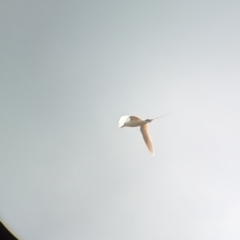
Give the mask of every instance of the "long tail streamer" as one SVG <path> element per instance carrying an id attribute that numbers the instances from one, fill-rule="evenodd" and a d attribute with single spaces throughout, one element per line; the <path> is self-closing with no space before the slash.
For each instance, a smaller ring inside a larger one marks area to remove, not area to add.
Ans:
<path id="1" fill-rule="evenodd" d="M 152 119 L 153 120 L 164 117 L 165 116 L 170 114 L 172 113 L 168 113 L 168 114 L 163 115 L 156 118 Z"/>

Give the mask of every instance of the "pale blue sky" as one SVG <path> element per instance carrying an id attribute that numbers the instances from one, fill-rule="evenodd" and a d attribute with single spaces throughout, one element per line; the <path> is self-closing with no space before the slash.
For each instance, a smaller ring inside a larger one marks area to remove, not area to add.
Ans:
<path id="1" fill-rule="evenodd" d="M 46 1 L 2 1 L 0 11 L 0 51 L 1 55 L 0 88 L 1 120 L 0 133 L 0 218 L 15 234 L 19 239 L 30 240 L 76 240 L 80 239 L 115 240 L 203 240 L 230 240 L 240 239 L 240 147 L 240 96 L 240 27 L 240 1 L 192 1 L 188 0 L 172 1 Z M 123 115 L 135 114 L 143 118 L 153 118 L 169 112 L 173 113 L 149 125 L 156 153 L 154 159 L 148 151 L 138 129 L 118 129 L 118 120 Z"/>

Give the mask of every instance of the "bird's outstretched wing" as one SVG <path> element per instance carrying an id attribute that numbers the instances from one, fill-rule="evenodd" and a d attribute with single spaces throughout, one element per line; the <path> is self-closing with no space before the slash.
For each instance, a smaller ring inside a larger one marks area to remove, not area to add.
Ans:
<path id="1" fill-rule="evenodd" d="M 149 150 L 152 154 L 154 157 L 154 149 L 151 138 L 148 132 L 148 126 L 149 125 L 145 124 L 141 126 L 140 129 L 141 132 L 143 136 L 143 138 Z"/>

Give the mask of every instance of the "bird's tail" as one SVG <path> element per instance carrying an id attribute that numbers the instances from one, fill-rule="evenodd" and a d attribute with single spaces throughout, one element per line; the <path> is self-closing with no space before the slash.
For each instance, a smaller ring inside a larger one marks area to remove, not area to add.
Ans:
<path id="1" fill-rule="evenodd" d="M 163 115 L 156 118 L 152 119 L 153 120 L 164 117 L 165 116 L 170 114 L 172 113 L 168 113 L 168 114 Z"/>

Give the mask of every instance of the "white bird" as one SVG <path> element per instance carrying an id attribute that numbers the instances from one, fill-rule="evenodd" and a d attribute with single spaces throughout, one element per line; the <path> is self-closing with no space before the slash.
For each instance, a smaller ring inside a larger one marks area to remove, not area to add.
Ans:
<path id="1" fill-rule="evenodd" d="M 148 125 L 146 125 L 156 119 L 163 117 L 169 114 L 171 113 L 169 113 L 162 116 L 152 119 L 148 119 L 144 120 L 136 116 L 132 116 L 128 115 L 127 116 L 123 116 L 120 118 L 118 127 L 120 128 L 125 127 L 136 127 L 140 126 L 140 130 L 143 136 L 143 138 L 149 150 L 154 157 L 154 149 L 151 138 L 148 131 Z"/>

